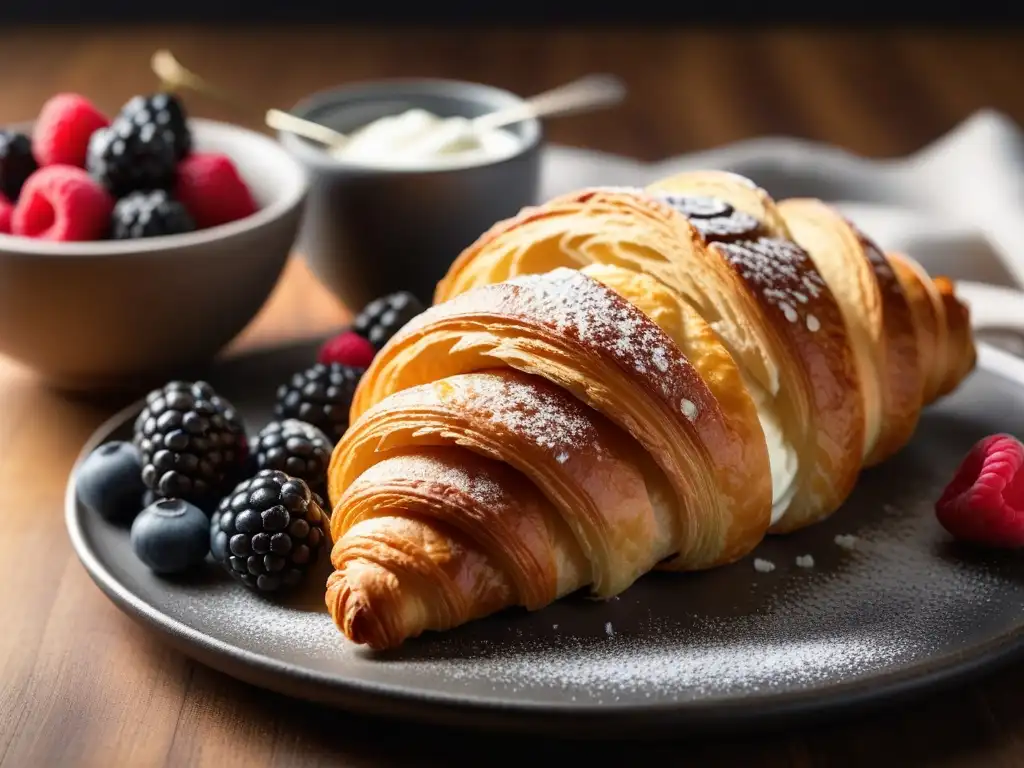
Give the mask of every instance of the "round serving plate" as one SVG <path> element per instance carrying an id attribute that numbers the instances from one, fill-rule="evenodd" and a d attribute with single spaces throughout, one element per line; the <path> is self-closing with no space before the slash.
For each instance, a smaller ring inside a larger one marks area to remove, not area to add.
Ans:
<path id="1" fill-rule="evenodd" d="M 349 643 L 333 625 L 322 599 L 328 563 L 290 600 L 275 603 L 251 593 L 213 565 L 189 580 L 171 580 L 153 575 L 131 553 L 127 530 L 107 523 L 78 504 L 71 475 L 66 495 L 66 522 L 76 553 L 95 582 L 125 613 L 157 631 L 186 655 L 247 682 L 293 696 L 364 712 L 452 724 L 597 736 L 677 734 L 685 728 L 765 726 L 898 699 L 991 667 L 1024 647 L 1024 557 L 1010 552 L 979 551 L 955 544 L 934 519 L 933 504 L 972 444 L 995 431 L 1024 435 L 1024 360 L 981 343 L 978 368 L 955 393 L 925 411 L 912 444 L 883 465 L 864 472 L 855 493 L 832 518 L 803 532 L 766 539 L 753 555 L 733 565 L 700 574 L 649 574 L 615 600 L 597 602 L 574 596 L 534 613 L 513 609 L 446 633 L 426 635 L 391 653 L 374 653 Z M 275 385 L 313 360 L 316 346 L 308 344 L 241 357 L 224 364 L 210 381 L 241 410 L 251 433 L 269 420 Z M 82 457 L 105 440 L 128 438 L 140 402 L 104 423 L 83 449 Z M 1024 317 L 1023 295 L 1004 291 L 1004 315 Z M 987 288 L 967 285 L 964 294 L 984 303 Z"/>

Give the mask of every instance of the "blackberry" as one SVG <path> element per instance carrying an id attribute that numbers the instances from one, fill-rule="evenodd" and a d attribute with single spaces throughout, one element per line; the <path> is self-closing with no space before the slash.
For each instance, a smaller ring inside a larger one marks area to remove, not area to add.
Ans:
<path id="1" fill-rule="evenodd" d="M 142 479 L 155 498 L 180 498 L 210 512 L 224 491 L 236 478 L 237 470 L 245 460 L 247 449 L 244 427 L 233 406 L 217 394 L 210 384 L 201 381 L 193 382 L 174 381 L 148 393 L 145 406 L 134 424 L 134 441 L 142 454 Z"/>
<path id="2" fill-rule="evenodd" d="M 109 126 L 95 131 L 89 141 L 86 164 L 88 172 L 115 197 L 121 197 L 138 190 L 170 189 L 175 181 L 176 158 L 173 144 L 166 134 L 154 123 L 139 124 L 120 117 Z"/>
<path id="3" fill-rule="evenodd" d="M 294 419 L 286 419 L 282 421 L 271 421 L 250 442 L 250 452 L 254 457 L 257 470 L 272 469 L 285 472 L 291 476 L 305 481 L 312 491 L 324 495 L 326 488 L 326 474 L 334 443 L 318 428 L 305 422 Z"/>
<path id="4" fill-rule="evenodd" d="M 112 238 L 117 240 L 143 238 L 189 232 L 196 228 L 193 220 L 183 205 L 174 199 L 164 190 L 132 192 L 116 202 L 112 216 Z"/>
<path id="5" fill-rule="evenodd" d="M 315 562 L 327 538 L 327 524 L 323 499 L 311 491 L 305 482 L 277 470 L 265 469 L 238 484 L 221 502 L 211 518 L 210 527 L 211 552 L 215 560 L 237 579 L 254 590 L 265 593 L 274 593 L 297 585 Z"/>
<path id="6" fill-rule="evenodd" d="M 118 116 L 139 126 L 154 124 L 164 135 L 168 142 L 173 146 L 176 160 L 181 160 L 191 152 L 193 142 L 187 119 L 187 113 L 181 101 L 172 93 L 163 92 L 150 95 L 138 95 L 129 100 L 121 109 Z"/>
<path id="7" fill-rule="evenodd" d="M 0 131 L 0 191 L 10 202 L 17 201 L 24 181 L 39 167 L 32 151 L 31 141 L 27 134 L 7 131 Z"/>
<path id="8" fill-rule="evenodd" d="M 320 428 L 328 438 L 336 442 L 343 436 L 348 427 L 348 418 L 354 392 L 365 369 L 352 367 L 337 363 L 324 364 L 318 363 L 308 369 L 295 373 L 289 382 L 281 385 L 277 390 L 274 414 L 277 420 L 296 419 Z"/>
<path id="9" fill-rule="evenodd" d="M 396 332 L 414 317 L 423 312 L 425 307 L 411 292 L 401 291 L 374 299 L 361 310 L 353 324 L 353 330 L 369 340 L 378 352 Z"/>

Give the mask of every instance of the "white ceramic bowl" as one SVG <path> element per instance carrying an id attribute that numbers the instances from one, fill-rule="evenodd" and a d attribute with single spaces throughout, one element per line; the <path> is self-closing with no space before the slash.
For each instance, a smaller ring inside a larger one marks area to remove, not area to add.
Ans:
<path id="1" fill-rule="evenodd" d="M 57 243 L 0 234 L 0 353 L 35 371 L 46 382 L 65 389 L 84 390 L 134 388 L 161 377 L 176 376 L 207 363 L 244 328 L 260 309 L 277 283 L 296 237 L 308 189 L 305 169 L 271 137 L 238 126 L 193 118 L 190 122 L 195 150 L 223 152 L 233 160 L 260 206 L 256 214 L 241 220 L 192 233 L 127 241 Z"/>

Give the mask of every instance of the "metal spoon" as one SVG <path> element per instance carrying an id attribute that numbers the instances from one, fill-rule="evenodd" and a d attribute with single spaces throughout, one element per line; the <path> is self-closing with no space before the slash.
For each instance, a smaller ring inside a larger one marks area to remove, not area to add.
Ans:
<path id="1" fill-rule="evenodd" d="M 184 67 L 169 50 L 162 49 L 155 52 L 151 58 L 151 69 L 158 76 L 165 87 L 171 90 L 182 89 L 189 89 L 211 97 L 243 113 L 251 113 L 252 106 L 236 99 L 231 93 L 216 86 Z"/>
<path id="2" fill-rule="evenodd" d="M 625 88 L 620 80 L 610 75 L 599 74 L 588 76 L 534 96 L 521 104 L 487 113 L 470 120 L 469 132 L 492 130 L 519 122 L 530 118 L 575 113 L 618 103 L 625 95 Z M 276 109 L 270 109 L 265 116 L 267 125 L 276 129 L 291 132 L 334 148 L 343 145 L 350 137 L 319 124 Z"/>
<path id="3" fill-rule="evenodd" d="M 185 88 L 204 94 L 243 112 L 251 112 L 251 106 L 236 100 L 234 96 L 184 67 L 169 50 L 161 49 L 154 53 L 151 59 L 151 68 L 166 88 L 173 89 Z M 285 112 L 273 109 L 268 112 L 267 123 L 271 127 L 292 132 L 328 145 L 339 144 L 347 140 L 346 136 L 330 128 L 311 121 L 302 119 Z"/>
<path id="4" fill-rule="evenodd" d="M 624 98 L 626 90 L 621 80 L 609 74 L 593 74 L 533 96 L 521 104 L 484 114 L 470 121 L 470 132 L 492 130 L 531 118 L 570 114 L 616 104 Z M 243 111 L 248 111 L 249 107 L 234 98 L 231 94 L 185 68 L 168 50 L 162 49 L 153 54 L 151 68 L 166 86 L 173 88 L 188 88 L 205 94 Z M 265 122 L 269 127 L 299 135 L 332 148 L 341 146 L 350 139 L 347 135 L 316 122 L 276 109 L 269 109 L 265 115 Z"/>

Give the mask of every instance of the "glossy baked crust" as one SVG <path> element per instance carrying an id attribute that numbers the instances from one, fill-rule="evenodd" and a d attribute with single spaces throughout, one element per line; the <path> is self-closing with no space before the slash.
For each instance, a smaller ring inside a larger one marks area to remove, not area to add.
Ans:
<path id="1" fill-rule="evenodd" d="M 923 407 L 953 390 L 974 367 L 975 353 L 967 311 L 945 278 L 931 279 L 909 255 L 884 253 L 833 208 L 817 200 L 775 201 L 748 179 L 718 171 L 681 174 L 645 188 L 592 188 L 564 195 L 496 224 L 458 257 L 436 290 L 435 305 L 409 323 L 378 354 L 355 393 L 349 430 L 335 448 L 328 474 L 334 568 L 325 597 L 333 618 L 349 640 L 379 649 L 394 647 L 428 630 L 444 630 L 515 605 L 533 611 L 582 588 L 598 599 L 619 594 L 651 569 L 696 570 L 728 564 L 750 553 L 768 532 L 784 533 L 815 523 L 836 511 L 852 490 L 862 467 L 884 460 L 910 440 Z M 796 459 L 791 482 L 774 489 L 768 423 L 774 424 Z"/>

